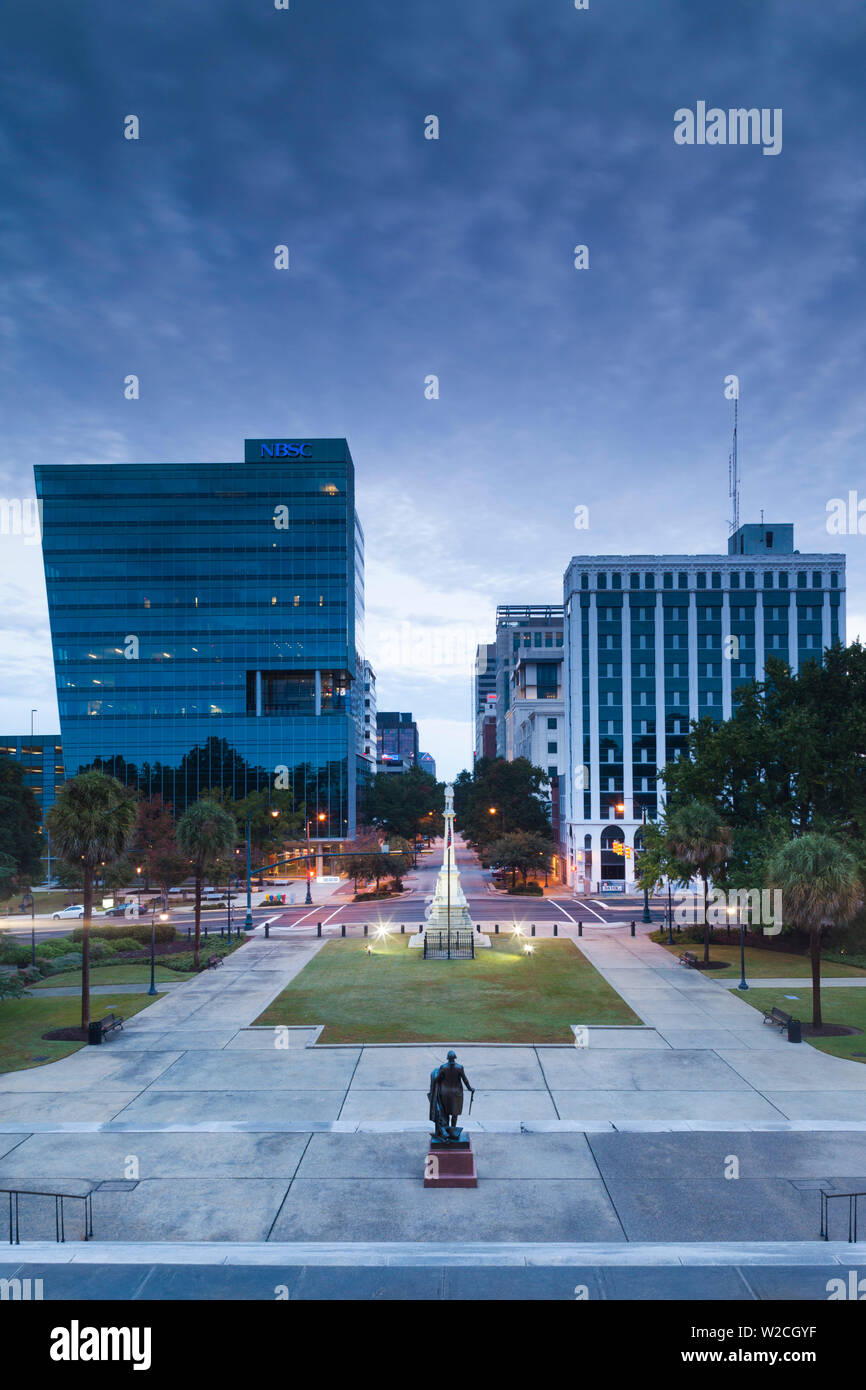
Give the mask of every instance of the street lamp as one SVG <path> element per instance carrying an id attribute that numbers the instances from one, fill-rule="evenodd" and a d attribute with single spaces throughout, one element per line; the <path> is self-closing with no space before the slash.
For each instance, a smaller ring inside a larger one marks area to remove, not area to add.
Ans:
<path id="1" fill-rule="evenodd" d="M 310 829 L 311 819 L 307 819 L 305 824 L 307 848 L 307 858 L 308 862 L 305 905 L 312 905 L 311 886 L 311 874 L 309 865 L 311 858 L 311 852 Z M 319 822 L 325 821 L 326 817 L 325 813 L 319 812 L 317 818 Z"/>
<path id="2" fill-rule="evenodd" d="M 745 924 L 740 913 L 738 908 L 727 907 L 727 913 L 737 912 L 739 921 L 740 931 L 740 949 L 741 979 L 736 988 L 744 991 L 749 989 L 745 976 Z"/>
<path id="3" fill-rule="evenodd" d="M 644 887 L 644 903 L 642 919 L 642 923 L 650 923 L 652 920 L 649 909 L 648 896 L 648 888 L 645 882 Z M 643 853 L 645 849 L 646 811 L 645 805 L 642 809 L 642 844 L 641 848 Z"/>
<path id="4" fill-rule="evenodd" d="M 156 899 L 154 899 L 152 910 L 152 927 L 151 950 L 151 973 L 150 986 L 147 993 L 152 996 L 157 994 L 155 986 L 155 906 Z M 160 912 L 160 921 L 164 922 L 168 920 L 168 914 L 165 912 Z"/>
<path id="5" fill-rule="evenodd" d="M 504 836 L 505 833 L 505 819 L 504 812 L 494 806 L 489 808 L 489 814 L 492 816 L 499 814 L 501 831 Z"/>
<path id="6" fill-rule="evenodd" d="M 138 889 L 138 907 L 139 911 L 137 915 L 141 916 L 141 880 L 142 866 L 136 866 L 136 870 Z"/>

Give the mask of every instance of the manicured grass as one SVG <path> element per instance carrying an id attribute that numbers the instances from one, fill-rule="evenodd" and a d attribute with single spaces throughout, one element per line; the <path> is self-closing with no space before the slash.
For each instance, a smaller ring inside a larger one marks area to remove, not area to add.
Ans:
<path id="1" fill-rule="evenodd" d="M 767 951 L 747 946 L 745 953 L 747 981 L 752 978 L 811 978 L 811 964 L 807 956 L 778 951 Z M 740 976 L 740 955 L 739 944 L 710 944 L 710 960 L 723 960 L 730 962 L 725 969 L 708 972 L 708 978 L 721 979 Z M 829 978 L 852 976 L 862 978 L 866 972 L 852 965 L 822 961 L 822 975 Z M 670 953 L 679 955 L 688 950 L 703 960 L 703 943 L 675 942 L 673 948 L 662 942 Z"/>
<path id="2" fill-rule="evenodd" d="M 58 1060 L 87 1044 L 71 1041 L 48 1041 L 41 1036 L 45 1031 L 80 1025 L 80 1000 L 74 997 L 46 998 L 25 997 L 0 1001 L 0 1073 L 29 1068 Z M 103 996 L 92 1000 L 92 1017 L 101 1016 L 98 1010 L 107 1011 L 110 1003 L 116 1003 L 118 1012 L 127 1019 L 155 1001 L 143 993 L 119 995 L 117 1002 Z"/>
<path id="3" fill-rule="evenodd" d="M 573 1042 L 572 1024 L 640 1024 L 636 1015 L 568 939 L 533 941 L 534 952 L 527 956 L 511 937 L 493 938 L 490 948 L 479 949 L 475 960 L 423 960 L 423 950 L 408 948 L 409 936 L 392 935 L 383 942 L 372 939 L 373 955 L 368 957 L 364 941 L 330 941 L 255 1022 L 259 1025 L 324 1024 L 322 1043 L 482 1041 L 524 1043 Z"/>
<path id="4" fill-rule="evenodd" d="M 815 1048 L 835 1056 L 861 1062 L 866 1058 L 855 1054 L 866 1054 L 866 987 L 853 988 L 836 987 L 822 991 L 822 1014 L 824 1023 L 858 1027 L 863 1030 L 862 1035 L 822 1038 L 803 1038 Z M 811 986 L 796 990 L 752 989 L 737 995 L 754 1007 L 764 1011 L 777 1007 L 806 1023 L 810 1023 L 812 1017 Z M 798 998 L 788 997 L 796 993 Z"/>
<path id="5" fill-rule="evenodd" d="M 140 983 L 145 990 L 150 984 L 150 963 L 133 963 L 127 962 L 115 966 L 107 965 L 91 966 L 90 979 L 92 985 L 111 985 L 121 983 Z M 36 990 L 51 988 L 81 986 L 81 969 L 73 971 L 65 971 L 54 974 L 35 984 L 27 987 Z M 170 981 L 179 982 L 193 977 L 190 973 L 174 971 L 158 965 L 155 970 L 155 982 Z"/>

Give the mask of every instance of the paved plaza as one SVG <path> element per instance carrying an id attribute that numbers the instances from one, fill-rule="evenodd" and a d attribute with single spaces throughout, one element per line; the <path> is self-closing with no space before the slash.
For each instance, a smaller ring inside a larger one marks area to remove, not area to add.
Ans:
<path id="1" fill-rule="evenodd" d="M 86 1048 L 50 1065 L 0 1076 L 0 1186 L 83 1179 L 93 1184 L 96 1243 L 155 1242 L 178 1248 L 201 1242 L 296 1248 L 409 1242 L 432 1248 L 443 1242 L 511 1246 L 588 1242 L 615 1248 L 650 1242 L 818 1242 L 819 1191 L 866 1187 L 866 1068 L 788 1042 L 730 990 L 676 964 L 647 938 L 600 933 L 579 946 L 644 1021 L 640 1027 L 590 1028 L 570 1046 L 464 1046 L 450 1037 L 435 1045 L 321 1046 L 317 1028 L 254 1028 L 253 1021 L 322 945 L 315 937 L 254 938 L 216 970 L 167 993 L 101 1048 Z M 420 1184 L 427 1135 L 426 1079 L 451 1043 L 456 1045 L 476 1090 L 471 1128 L 481 1182 L 475 1191 L 426 1192 Z M 51 1240 L 52 1205 L 31 1196 L 21 1200 L 24 1239 Z M 835 1237 L 845 1237 L 842 1202 L 834 1207 Z M 78 1237 L 76 1204 L 69 1203 L 67 1233 Z M 725 1175 L 733 1156 L 739 1175 Z"/>

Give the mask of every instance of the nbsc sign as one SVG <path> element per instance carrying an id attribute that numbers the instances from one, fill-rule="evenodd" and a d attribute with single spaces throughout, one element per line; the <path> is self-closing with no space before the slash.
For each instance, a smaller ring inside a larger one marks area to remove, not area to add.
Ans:
<path id="1" fill-rule="evenodd" d="M 312 458 L 312 442 L 302 442 L 272 441 L 271 443 L 260 443 L 260 458 Z"/>

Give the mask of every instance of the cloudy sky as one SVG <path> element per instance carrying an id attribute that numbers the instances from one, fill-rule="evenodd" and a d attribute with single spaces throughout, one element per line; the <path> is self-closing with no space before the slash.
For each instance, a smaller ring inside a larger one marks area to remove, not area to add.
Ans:
<path id="1" fill-rule="evenodd" d="M 347 436 L 357 466 L 358 504 L 367 539 L 367 651 L 378 671 L 379 707 L 414 711 L 424 747 L 448 776 L 471 761 L 471 659 L 476 641 L 492 639 L 496 603 L 561 601 L 562 574 L 573 553 L 724 552 L 728 531 L 729 373 L 740 377 L 741 520 L 794 521 L 799 550 L 844 549 L 849 563 L 849 639 L 866 629 L 866 536 L 827 534 L 827 501 L 866 489 L 865 13 L 859 0 L 739 0 L 717 7 L 686 0 L 593 0 L 581 11 L 569 0 L 292 0 L 286 11 L 267 0 L 5 1 L 0 21 L 0 487 L 6 500 L 32 497 L 34 461 L 235 460 L 246 436 Z M 33 535 L 2 534 L 2 727 L 8 732 L 57 727 L 41 555 Z M 674 111 L 706 106 L 782 109 L 782 152 L 765 156 L 760 145 L 676 145 Z M 140 376 L 140 400 L 123 399 L 126 374 Z M 290 247 L 290 270 L 274 269 L 275 245 Z M 122 138 L 127 115 L 140 118 L 140 140 Z M 575 530 L 575 507 L 589 507 L 589 529 Z M 589 247 L 589 268 L 575 269 L 575 246 Z M 424 139 L 427 116 L 438 116 L 439 140 Z M 439 399 L 425 398 L 427 377 L 439 378 Z"/>

